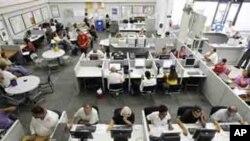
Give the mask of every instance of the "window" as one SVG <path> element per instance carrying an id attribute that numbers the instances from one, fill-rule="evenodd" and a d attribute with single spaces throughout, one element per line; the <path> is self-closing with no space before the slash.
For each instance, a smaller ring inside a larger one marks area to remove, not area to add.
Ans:
<path id="1" fill-rule="evenodd" d="M 248 2 L 244 3 L 243 4 L 239 13 L 235 26 L 237 30 L 250 30 L 250 23 L 249 16 L 250 10 L 249 6 L 250 8 L 250 3 L 246 3 Z"/>

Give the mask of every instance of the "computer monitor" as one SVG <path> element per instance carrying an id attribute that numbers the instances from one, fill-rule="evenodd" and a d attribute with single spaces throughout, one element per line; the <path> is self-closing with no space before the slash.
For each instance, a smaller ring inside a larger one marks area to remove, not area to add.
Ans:
<path id="1" fill-rule="evenodd" d="M 162 133 L 161 137 L 160 137 L 162 141 L 180 141 L 180 132 L 171 132 L 169 133 Z"/>
<path id="2" fill-rule="evenodd" d="M 75 131 L 72 131 L 70 132 L 73 137 L 76 138 L 80 139 L 82 141 L 87 141 L 87 139 L 93 139 L 92 131 L 93 132 L 95 132 L 96 128 L 96 126 L 80 126 L 78 127 L 77 127 Z"/>
<path id="3" fill-rule="evenodd" d="M 118 45 L 121 46 L 126 46 L 127 45 L 126 38 L 119 38 L 118 41 Z"/>
<path id="4" fill-rule="evenodd" d="M 136 36 L 134 35 L 128 35 L 127 40 L 128 40 L 128 44 L 133 45 L 135 46 Z"/>
<path id="5" fill-rule="evenodd" d="M 135 67 L 137 68 L 141 68 L 145 67 L 145 59 L 139 58 L 140 59 L 135 59 Z"/>
<path id="6" fill-rule="evenodd" d="M 111 133 L 111 137 L 112 137 L 114 141 L 128 141 L 129 138 L 131 138 L 132 128 L 133 127 L 127 126 L 119 126 L 121 127 L 116 127 L 112 128 Z"/>
<path id="7" fill-rule="evenodd" d="M 173 66 L 173 60 L 171 59 L 167 60 L 164 60 L 163 63 L 163 68 L 165 69 L 169 69 L 172 64 Z"/>
<path id="8" fill-rule="evenodd" d="M 160 57 L 158 58 L 163 59 L 170 59 L 170 55 L 168 54 L 164 54 L 166 55 L 160 55 Z"/>
<path id="9" fill-rule="evenodd" d="M 99 58 L 98 54 L 94 54 L 96 53 L 92 54 L 89 56 L 90 60 L 98 60 Z"/>
<path id="10" fill-rule="evenodd" d="M 210 141 L 214 138 L 216 131 L 217 130 L 211 129 L 197 129 L 194 134 L 193 137 L 195 141 Z"/>
<path id="11" fill-rule="evenodd" d="M 193 67 L 195 64 L 195 60 L 196 62 L 195 58 L 191 57 L 186 57 L 185 60 L 184 66 L 187 67 Z"/>
<path id="12" fill-rule="evenodd" d="M 109 65 L 109 69 L 111 69 L 113 67 L 118 71 L 122 70 L 121 69 L 121 64 L 119 63 L 110 63 Z"/>
<path id="13" fill-rule="evenodd" d="M 67 124 L 65 123 L 59 123 L 56 128 L 53 134 L 52 135 L 52 139 L 55 139 L 57 141 L 68 141 L 70 136 L 70 133 L 66 130 Z"/>

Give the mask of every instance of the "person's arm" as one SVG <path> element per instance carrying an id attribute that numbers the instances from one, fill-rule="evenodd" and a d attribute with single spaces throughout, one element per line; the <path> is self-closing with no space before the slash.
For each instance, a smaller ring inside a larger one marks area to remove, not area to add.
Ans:
<path id="1" fill-rule="evenodd" d="M 107 131 L 110 131 L 113 127 L 115 123 L 113 119 L 112 118 L 108 126 Z"/>
<path id="2" fill-rule="evenodd" d="M 217 120 L 213 119 L 212 121 L 218 133 L 219 132 L 220 132 L 221 129 L 219 124 Z"/>
<path id="3" fill-rule="evenodd" d="M 176 122 L 180 127 L 183 131 L 183 133 L 186 137 L 188 135 L 188 131 L 181 120 L 179 119 L 177 119 Z"/>
<path id="4" fill-rule="evenodd" d="M 16 111 L 16 107 L 15 106 L 11 106 L 6 108 L 0 109 L 0 111 L 7 112 L 15 112 Z"/>
<path id="5" fill-rule="evenodd" d="M 32 117 L 30 125 L 30 131 L 33 138 L 35 138 L 36 135 L 34 122 L 33 117 Z"/>
<path id="6" fill-rule="evenodd" d="M 132 122 L 127 119 L 130 118 L 125 116 L 124 115 L 123 120 L 127 125 L 132 126 L 134 124 Z"/>
<path id="7" fill-rule="evenodd" d="M 143 80 L 141 80 L 140 87 L 140 92 L 144 91 L 143 90 L 144 85 Z"/>
<path id="8" fill-rule="evenodd" d="M 206 118 L 205 113 L 206 112 L 202 111 L 200 121 L 203 128 L 207 127 L 206 126 Z"/>

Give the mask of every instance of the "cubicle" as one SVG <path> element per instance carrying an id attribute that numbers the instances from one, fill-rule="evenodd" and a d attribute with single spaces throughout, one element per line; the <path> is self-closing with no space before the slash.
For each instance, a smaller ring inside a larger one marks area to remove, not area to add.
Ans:
<path id="1" fill-rule="evenodd" d="M 7 131 L 5 135 L 3 137 L 1 141 L 18 141 L 23 140 L 21 139 L 25 136 L 25 132 L 23 127 L 19 120 L 16 120 L 13 124 Z"/>

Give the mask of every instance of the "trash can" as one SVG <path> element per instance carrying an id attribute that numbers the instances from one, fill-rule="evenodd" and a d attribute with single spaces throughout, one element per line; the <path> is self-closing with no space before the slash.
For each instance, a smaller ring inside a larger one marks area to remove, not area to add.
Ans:
<path id="1" fill-rule="evenodd" d="M 104 25 L 103 20 L 96 20 L 95 27 L 96 25 L 96 30 L 100 32 L 102 32 L 104 29 Z"/>

